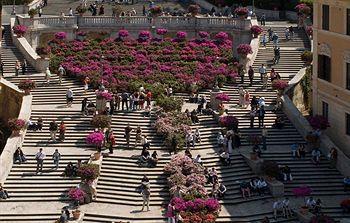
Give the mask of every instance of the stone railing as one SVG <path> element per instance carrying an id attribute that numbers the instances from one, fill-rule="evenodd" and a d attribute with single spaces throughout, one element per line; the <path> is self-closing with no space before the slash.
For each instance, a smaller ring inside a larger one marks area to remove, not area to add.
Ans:
<path id="1" fill-rule="evenodd" d="M 302 68 L 294 77 L 289 83 L 290 86 L 285 90 L 285 94 L 282 96 L 283 104 L 283 111 L 288 117 L 299 132 L 305 139 L 309 132 L 313 130 L 306 118 L 303 115 L 294 104 L 287 94 L 287 93 L 293 89 L 293 87 L 297 86 L 306 73 L 306 68 Z M 336 166 L 343 176 L 350 176 L 350 159 L 343 153 L 341 149 L 336 146 L 328 136 L 323 132 L 320 137 L 320 149 L 324 155 L 327 155 L 332 148 L 336 148 L 338 152 L 337 166 Z"/>
<path id="2" fill-rule="evenodd" d="M 225 30 L 229 29 L 244 30 L 250 30 L 251 23 L 249 19 L 242 20 L 229 17 L 187 17 L 167 16 L 163 16 L 152 18 L 143 16 L 123 17 L 101 16 L 95 16 L 71 17 L 67 16 L 63 17 L 57 16 L 47 16 L 31 18 L 27 16 L 17 15 L 19 24 L 25 25 L 33 29 L 58 28 L 89 28 L 123 28 L 132 27 L 148 29 L 154 27 L 158 27 L 184 29 L 191 29 L 196 30 L 205 28 L 208 29 L 220 29 Z"/>
<path id="3" fill-rule="evenodd" d="M 14 26 L 15 22 L 15 18 L 11 18 L 11 35 L 13 43 L 22 54 L 27 61 L 29 63 L 39 72 L 44 72 L 49 65 L 49 59 L 44 59 L 37 55 L 37 54 L 32 47 L 28 42 L 26 38 L 22 37 L 17 37 L 17 36 L 13 31 L 12 27 Z"/>
<path id="4" fill-rule="evenodd" d="M 15 118 L 17 117 L 25 120 L 29 120 L 31 112 L 32 99 L 32 95 L 26 95 L 24 96 L 23 92 L 19 90 L 17 86 L 9 82 L 3 78 L 0 80 L 1 94 L 0 92 L 1 104 L 1 111 L 2 119 L 6 122 L 10 118 Z M 0 161 L 1 166 L 0 171 L 0 183 L 3 183 L 7 177 L 12 167 L 13 161 L 13 155 L 17 147 L 21 146 L 25 135 L 25 130 L 18 136 L 10 137 L 7 141 L 2 153 L 1 152 Z"/>

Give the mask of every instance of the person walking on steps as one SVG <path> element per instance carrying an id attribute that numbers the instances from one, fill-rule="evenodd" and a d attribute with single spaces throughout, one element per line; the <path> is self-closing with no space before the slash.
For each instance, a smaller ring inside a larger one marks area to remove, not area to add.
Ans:
<path id="1" fill-rule="evenodd" d="M 27 61 L 24 59 L 21 65 L 22 71 L 22 75 L 26 75 L 25 74 L 27 67 Z"/>
<path id="2" fill-rule="evenodd" d="M 61 158 L 61 154 L 59 153 L 58 149 L 55 149 L 55 151 L 52 156 L 53 161 L 55 166 L 55 169 L 58 169 L 59 165 L 59 162 Z"/>
<path id="3" fill-rule="evenodd" d="M 266 24 L 266 15 L 263 13 L 261 17 L 261 21 L 259 22 L 261 22 L 261 26 L 265 26 Z"/>
<path id="4" fill-rule="evenodd" d="M 73 102 L 73 98 L 74 94 L 71 88 L 69 88 L 66 93 L 66 95 L 67 107 L 71 107 Z"/>
<path id="5" fill-rule="evenodd" d="M 147 206 L 147 211 L 150 211 L 149 205 L 150 199 L 150 193 L 151 195 L 150 188 L 150 184 L 148 184 L 144 186 L 141 192 L 142 195 L 143 203 L 141 211 L 144 211 L 144 207 Z"/>
<path id="6" fill-rule="evenodd" d="M 19 76 L 19 72 L 20 68 L 21 65 L 19 61 L 17 60 L 15 63 L 15 76 Z"/>
<path id="7" fill-rule="evenodd" d="M 266 74 L 266 68 L 264 64 L 263 63 L 259 69 L 260 77 L 262 82 L 264 74 Z"/>
<path id="8" fill-rule="evenodd" d="M 59 128 L 59 140 L 63 142 L 65 139 L 65 135 L 66 127 L 64 121 L 61 121 Z"/>
<path id="9" fill-rule="evenodd" d="M 62 84 L 62 80 L 63 76 L 66 72 L 63 66 L 61 64 L 58 69 L 59 82 L 60 86 Z"/>
<path id="10" fill-rule="evenodd" d="M 56 139 L 56 136 L 58 128 L 58 126 L 56 122 L 55 121 L 54 119 L 51 123 L 50 121 L 49 128 L 51 140 L 53 140 L 55 143 Z"/>
<path id="11" fill-rule="evenodd" d="M 43 166 L 43 162 L 45 158 L 45 155 L 42 148 L 40 148 L 38 153 L 35 155 L 36 163 L 37 161 L 36 174 L 39 174 L 37 173 L 42 172 Z"/>
<path id="12" fill-rule="evenodd" d="M 51 72 L 48 66 L 46 69 L 45 75 L 46 83 L 47 86 L 50 84 Z"/>

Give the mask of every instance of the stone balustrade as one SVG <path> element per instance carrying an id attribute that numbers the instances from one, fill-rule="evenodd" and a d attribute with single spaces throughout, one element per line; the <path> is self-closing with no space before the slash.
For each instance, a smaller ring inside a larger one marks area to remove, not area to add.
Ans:
<path id="1" fill-rule="evenodd" d="M 102 28 L 122 28 L 133 27 L 146 28 L 157 27 L 185 29 L 220 29 L 225 30 L 229 29 L 242 30 L 249 30 L 251 25 L 250 19 L 245 19 L 245 20 L 226 17 L 190 17 L 166 16 L 154 17 L 154 18 L 142 16 L 124 17 L 100 16 L 84 16 L 80 17 L 66 16 L 62 17 L 58 16 L 48 16 L 31 18 L 23 15 L 19 15 L 17 16 L 19 24 L 25 25 L 33 29 L 37 29 L 70 27 L 89 28 L 97 27 Z"/>

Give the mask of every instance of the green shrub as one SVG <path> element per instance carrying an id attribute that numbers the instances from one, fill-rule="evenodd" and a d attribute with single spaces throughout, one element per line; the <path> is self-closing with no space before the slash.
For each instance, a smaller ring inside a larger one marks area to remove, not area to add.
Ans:
<path id="1" fill-rule="evenodd" d="M 93 117 L 91 121 L 91 125 L 96 128 L 107 128 L 109 127 L 111 123 L 111 118 L 106 115 L 97 115 Z"/>
<path id="2" fill-rule="evenodd" d="M 306 63 L 311 63 L 313 60 L 313 53 L 311 51 L 305 50 L 301 55 L 301 60 L 305 62 Z"/>
<path id="3" fill-rule="evenodd" d="M 162 108 L 164 112 L 179 111 L 181 111 L 184 101 L 182 98 L 170 97 L 161 96 L 156 99 L 156 105 Z"/>

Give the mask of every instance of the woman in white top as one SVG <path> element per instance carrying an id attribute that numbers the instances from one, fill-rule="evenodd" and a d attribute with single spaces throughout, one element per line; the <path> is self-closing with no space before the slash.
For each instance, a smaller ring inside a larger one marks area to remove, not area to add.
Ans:
<path id="1" fill-rule="evenodd" d="M 45 72 L 46 76 L 45 74 L 46 84 L 49 85 L 50 84 L 51 72 L 48 66 L 46 69 L 46 74 Z"/>
<path id="2" fill-rule="evenodd" d="M 242 107 L 243 107 L 245 103 L 244 103 L 245 89 L 244 91 L 243 87 L 240 87 L 238 91 L 239 97 L 239 106 Z"/>

